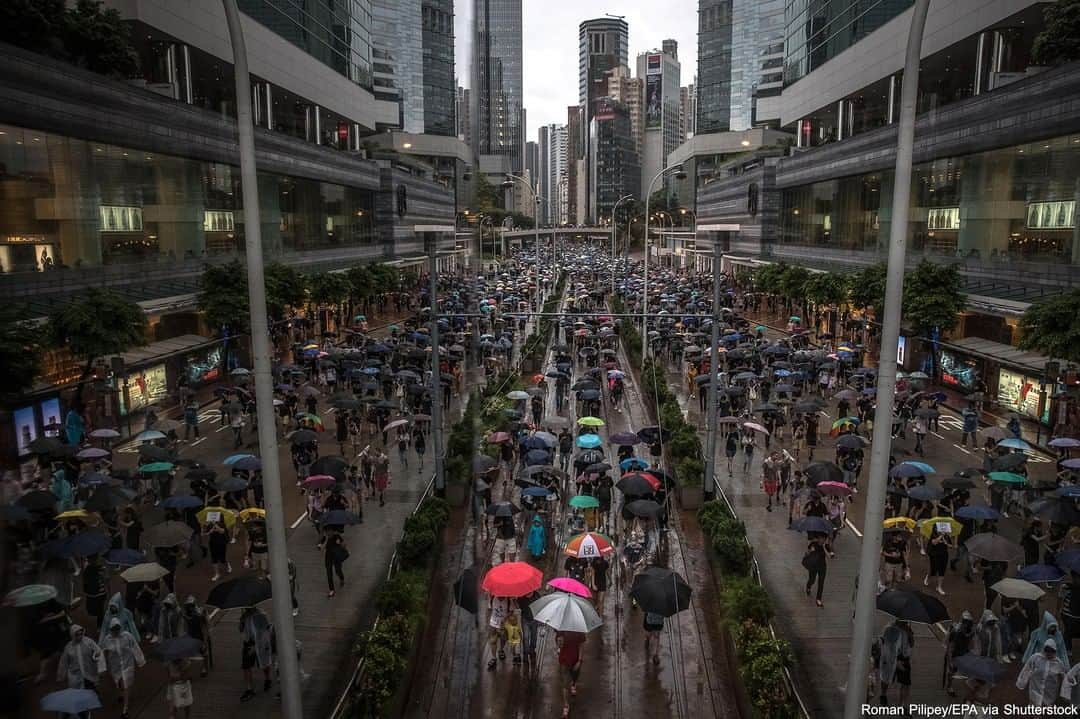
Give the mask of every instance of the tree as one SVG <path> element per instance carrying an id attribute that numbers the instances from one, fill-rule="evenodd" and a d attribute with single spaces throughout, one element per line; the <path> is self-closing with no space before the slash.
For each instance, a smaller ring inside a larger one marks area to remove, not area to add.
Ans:
<path id="1" fill-rule="evenodd" d="M 816 273 L 808 279 L 804 287 L 807 300 L 819 307 L 842 304 L 848 297 L 848 279 L 845 274 L 830 272 Z"/>
<path id="2" fill-rule="evenodd" d="M 785 263 L 781 262 L 762 265 L 755 269 L 754 274 L 754 286 L 757 291 L 767 294 L 776 294 L 780 292 L 782 279 L 787 267 Z"/>
<path id="3" fill-rule="evenodd" d="M 503 204 L 503 196 L 500 188 L 496 188 L 487 178 L 484 174 L 478 173 L 477 178 L 475 194 L 477 206 L 481 212 L 487 214 L 492 210 L 496 208 L 501 208 Z"/>
<path id="4" fill-rule="evenodd" d="M 61 48 L 60 36 L 63 30 L 65 13 L 64 0 L 6 0 L 0 4 L 0 40 L 32 51 L 56 54 Z"/>
<path id="5" fill-rule="evenodd" d="M 24 321 L 25 309 L 16 305 L 4 303 L 0 307 L 0 376 L 4 377 L 0 395 L 14 395 L 31 386 L 39 370 L 42 335 L 41 331 L 31 323 Z"/>
<path id="6" fill-rule="evenodd" d="M 135 76 L 139 69 L 139 56 L 130 40 L 130 31 L 117 10 L 112 8 L 105 9 L 101 0 L 78 0 L 75 6 L 67 11 L 65 17 L 64 46 L 71 61 L 94 72 L 126 78 Z"/>
<path id="7" fill-rule="evenodd" d="M 91 375 L 95 361 L 99 358 L 124 352 L 133 347 L 146 344 L 147 320 L 144 312 L 137 304 L 109 289 L 92 288 L 52 309 L 47 317 L 46 330 L 50 342 L 57 347 L 67 347 L 73 355 L 85 359 L 85 365 L 81 376 L 77 405 L 81 405 L 85 380 Z"/>
<path id="8" fill-rule="evenodd" d="M 343 273 L 335 273 L 327 272 L 311 276 L 309 280 L 309 293 L 311 301 L 317 308 L 322 305 L 330 305 L 335 316 L 337 316 L 340 306 L 349 298 L 352 287 L 348 277 Z M 324 330 L 323 316 L 320 312 L 320 321 Z"/>
<path id="9" fill-rule="evenodd" d="M 956 326 L 959 312 L 966 306 L 966 297 L 961 290 L 962 278 L 957 265 L 939 265 L 928 260 L 924 260 L 905 276 L 902 307 L 904 324 L 921 337 L 929 337 L 936 330 L 946 332 Z"/>
<path id="10" fill-rule="evenodd" d="M 810 279 L 812 274 L 807 268 L 800 266 L 785 266 L 779 281 L 779 289 L 782 295 L 788 299 L 789 303 L 804 300 L 806 286 Z"/>
<path id="11" fill-rule="evenodd" d="M 1050 357 L 1080 364 L 1080 293 L 1079 289 L 1068 293 L 1057 295 L 1032 304 L 1022 316 L 1019 325 L 1023 333 L 1020 339 L 1019 346 L 1023 349 L 1035 350 Z"/>
<path id="12" fill-rule="evenodd" d="M 865 310 L 873 310 L 876 317 L 880 320 L 883 314 L 887 268 L 887 263 L 880 262 L 848 275 L 848 289 L 850 301 L 855 307 Z"/>
<path id="13" fill-rule="evenodd" d="M 306 300 L 307 290 L 304 276 L 295 268 L 280 262 L 272 262 L 265 267 L 265 278 L 268 319 L 272 322 L 284 320 L 286 308 L 302 306 Z"/>
<path id="14" fill-rule="evenodd" d="M 209 326 L 220 336 L 230 336 L 247 333 L 250 327 L 247 279 L 245 267 L 235 260 L 227 264 L 218 266 L 210 265 L 206 267 L 200 280 L 200 291 L 197 297 L 197 306 L 203 312 Z"/>
<path id="15" fill-rule="evenodd" d="M 1044 19 L 1045 29 L 1035 37 L 1032 48 L 1032 58 L 1035 63 L 1041 65 L 1056 65 L 1080 59 L 1080 0 L 1059 0 L 1044 9 Z"/>

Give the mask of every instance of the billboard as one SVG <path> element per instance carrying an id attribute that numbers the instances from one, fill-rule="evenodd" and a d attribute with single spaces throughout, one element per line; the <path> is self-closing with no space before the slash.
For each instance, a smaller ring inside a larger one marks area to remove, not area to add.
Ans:
<path id="1" fill-rule="evenodd" d="M 660 128 L 662 124 L 663 103 L 662 90 L 662 75 L 658 74 L 649 74 L 646 79 L 645 96 L 646 100 L 645 113 L 645 125 L 646 129 Z"/>
<path id="2" fill-rule="evenodd" d="M 662 74 L 662 54 L 649 54 L 647 57 L 646 75 Z"/>

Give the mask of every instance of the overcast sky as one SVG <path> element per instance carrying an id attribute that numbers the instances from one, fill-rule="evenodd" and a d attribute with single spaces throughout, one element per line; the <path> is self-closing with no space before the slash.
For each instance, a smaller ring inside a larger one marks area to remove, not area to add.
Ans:
<path id="1" fill-rule="evenodd" d="M 629 25 L 629 59 L 631 74 L 636 74 L 636 57 L 638 53 L 660 47 L 662 40 L 672 38 L 678 41 L 678 53 L 681 66 L 681 86 L 690 84 L 696 71 L 697 53 L 697 0 L 625 0 L 607 3 L 595 0 L 523 0 L 524 72 L 524 100 L 527 113 L 527 140 L 537 141 L 537 127 L 551 123 L 566 124 L 566 107 L 578 103 L 578 27 L 581 21 L 603 16 L 607 13 L 624 15 Z M 456 21 L 456 70 L 461 86 L 470 87 L 473 0 L 459 0 L 455 3 Z"/>

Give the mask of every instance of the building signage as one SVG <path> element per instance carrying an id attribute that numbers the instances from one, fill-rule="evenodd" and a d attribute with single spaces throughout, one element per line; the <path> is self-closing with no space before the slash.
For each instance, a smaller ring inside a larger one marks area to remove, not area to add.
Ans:
<path id="1" fill-rule="evenodd" d="M 222 210 L 205 210 L 203 228 L 205 232 L 235 232 L 235 226 L 234 215 L 232 211 Z"/>
<path id="2" fill-rule="evenodd" d="M 142 208 L 133 206 L 103 206 L 99 206 L 100 226 L 102 232 L 141 232 L 143 228 Z"/>
<path id="3" fill-rule="evenodd" d="M 1049 408 L 1045 406 L 1040 414 L 1040 405 L 1048 404 L 1041 400 L 1042 395 L 1039 380 L 1024 374 L 1005 369 L 1000 369 L 998 380 L 997 403 L 1002 406 L 1034 419 L 1039 419 L 1041 413 L 1044 424 L 1049 422 Z"/>
<path id="4" fill-rule="evenodd" d="M 940 379 L 942 383 L 969 393 L 973 392 L 979 373 L 974 360 L 963 359 L 949 351 L 943 349 L 940 353 Z"/>
<path id="5" fill-rule="evenodd" d="M 929 210 L 928 221 L 928 230 L 958 230 L 960 227 L 960 207 L 947 207 L 945 208 L 933 208 Z"/>
<path id="6" fill-rule="evenodd" d="M 906 336 L 900 335 L 898 339 L 897 360 L 897 364 L 902 367 L 904 363 L 906 355 Z"/>
<path id="7" fill-rule="evenodd" d="M 222 345 L 216 344 L 206 349 L 196 352 L 187 358 L 184 369 L 184 375 L 190 386 L 197 386 L 205 382 L 212 381 L 220 378 L 223 355 Z"/>
<path id="8" fill-rule="evenodd" d="M 647 57 L 647 64 L 646 75 L 657 75 L 662 74 L 662 54 L 649 54 Z"/>
<path id="9" fill-rule="evenodd" d="M 646 97 L 645 120 L 646 129 L 660 128 L 662 124 L 663 92 L 662 87 L 662 75 L 647 75 L 646 82 L 645 97 Z"/>
<path id="10" fill-rule="evenodd" d="M 1030 229 L 1072 229 L 1075 224 L 1075 200 L 1046 202 L 1030 203 L 1027 208 L 1027 217 L 1026 226 Z"/>
<path id="11" fill-rule="evenodd" d="M 164 363 L 159 365 L 131 372 L 127 380 L 127 402 L 125 402 L 122 392 L 120 412 L 122 415 L 141 410 L 167 396 L 166 369 Z"/>

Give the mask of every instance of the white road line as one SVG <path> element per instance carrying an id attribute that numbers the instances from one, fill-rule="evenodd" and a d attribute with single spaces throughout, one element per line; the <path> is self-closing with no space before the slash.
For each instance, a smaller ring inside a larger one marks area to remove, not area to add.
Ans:
<path id="1" fill-rule="evenodd" d="M 229 425 L 223 425 L 221 426 L 214 431 L 218 433 L 225 430 L 229 428 Z"/>
<path id="2" fill-rule="evenodd" d="M 329 407 L 325 412 L 325 414 L 329 414 L 334 412 L 336 409 L 336 407 Z"/>
<path id="3" fill-rule="evenodd" d="M 857 537 L 861 538 L 863 535 L 855 526 L 850 520 L 845 518 L 845 523 Z"/>
<path id="4" fill-rule="evenodd" d="M 944 440 L 946 438 L 936 432 L 931 432 L 932 435 L 940 439 Z"/>
<path id="5" fill-rule="evenodd" d="M 202 436 L 190 443 L 192 447 L 199 444 L 203 442 L 208 438 L 204 436 Z"/>
<path id="6" fill-rule="evenodd" d="M 828 413 L 824 411 L 819 411 L 819 413 L 823 416 L 827 418 L 831 418 L 831 415 Z"/>
<path id="7" fill-rule="evenodd" d="M 211 620 L 221 611 L 220 608 L 215 608 L 208 614 L 208 619 Z"/>
<path id="8" fill-rule="evenodd" d="M 971 454 L 971 452 L 965 448 L 957 444 L 953 443 L 953 446 L 966 454 Z"/>
<path id="9" fill-rule="evenodd" d="M 293 522 L 290 528 L 293 529 L 297 528 L 304 520 L 308 516 L 306 510 L 300 517 Z"/>

